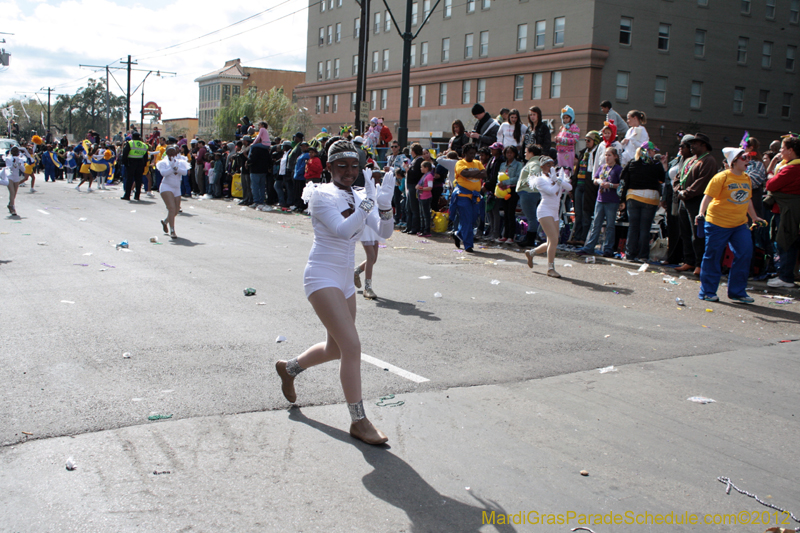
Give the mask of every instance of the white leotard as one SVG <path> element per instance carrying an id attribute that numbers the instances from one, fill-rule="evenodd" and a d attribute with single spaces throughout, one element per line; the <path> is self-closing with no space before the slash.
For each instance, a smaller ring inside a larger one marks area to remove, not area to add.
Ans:
<path id="1" fill-rule="evenodd" d="M 322 288 L 333 287 L 339 288 L 347 299 L 355 294 L 353 271 L 355 247 L 364 229 L 367 225 L 383 239 L 391 236 L 394 226 L 393 217 L 386 220 L 380 219 L 377 206 L 368 214 L 358 207 L 365 198 L 364 190 L 352 189 L 352 197 L 332 183 L 317 185 L 311 194 L 309 204 L 314 232 L 314 239 L 304 274 L 304 288 L 307 297 Z M 346 219 L 341 213 L 353 207 L 355 211 Z"/>
<path id="2" fill-rule="evenodd" d="M 18 183 L 24 178 L 25 164 L 26 164 L 24 158 L 19 156 L 13 156 L 9 154 L 4 157 L 4 159 L 6 166 L 8 180 Z"/>
<path id="3" fill-rule="evenodd" d="M 564 192 L 568 192 L 572 190 L 571 183 L 567 180 L 554 180 L 549 176 L 538 174 L 533 179 L 532 185 L 541 193 L 541 201 L 537 209 L 537 218 L 540 219 L 544 217 L 553 217 L 556 221 L 559 220 L 561 196 Z"/>
<path id="4" fill-rule="evenodd" d="M 190 163 L 186 160 L 185 156 L 177 156 L 171 160 L 167 158 L 162 159 L 156 163 L 156 167 L 163 177 L 159 188 L 159 192 L 172 192 L 175 197 L 181 196 L 181 182 L 182 176 L 187 174 L 190 168 Z"/>

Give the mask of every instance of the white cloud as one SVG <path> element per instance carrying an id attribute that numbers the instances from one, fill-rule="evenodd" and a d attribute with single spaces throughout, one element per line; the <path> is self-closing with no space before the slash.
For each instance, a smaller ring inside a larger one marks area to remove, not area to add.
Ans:
<path id="1" fill-rule="evenodd" d="M 116 66 L 130 54 L 139 64 L 132 68 L 177 72 L 178 76 L 158 78 L 152 73 L 145 83 L 145 100 L 158 102 L 166 118 L 195 117 L 198 103 L 197 85 L 193 80 L 203 74 L 221 68 L 226 60 L 240 58 L 249 66 L 294 70 L 305 70 L 307 13 L 304 2 L 272 0 L 268 3 L 220 3 L 192 0 L 125 2 L 121 5 L 108 0 L 47 0 L 37 3 L 0 2 L 4 23 L 0 31 L 14 32 L 3 46 L 11 55 L 11 66 L 0 74 L 0 102 L 16 96 L 16 92 L 32 93 L 43 87 L 55 87 L 57 93 L 72 94 L 87 82 L 82 77 L 104 77 L 105 73 L 78 68 L 79 64 L 103 65 L 112 63 Z M 215 34 L 180 46 L 157 51 L 221 28 L 270 7 L 274 10 Z M 138 91 L 132 98 L 132 119 L 137 119 L 142 95 Z M 112 72 L 124 90 L 126 84 L 126 72 L 122 70 Z M 138 85 L 146 73 L 132 72 L 132 88 Z M 125 94 L 112 78 L 109 85 L 115 94 Z"/>

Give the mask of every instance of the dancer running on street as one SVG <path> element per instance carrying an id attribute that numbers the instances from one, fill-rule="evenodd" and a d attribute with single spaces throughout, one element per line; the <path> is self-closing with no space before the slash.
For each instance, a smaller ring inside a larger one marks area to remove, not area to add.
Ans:
<path id="1" fill-rule="evenodd" d="M 170 146 L 165 150 L 166 158 L 162 159 L 156 163 L 156 168 L 162 174 L 162 179 L 159 190 L 161 196 L 168 211 L 167 218 L 160 221 L 165 234 L 169 234 L 173 239 L 177 238 L 175 231 L 175 217 L 180 211 L 181 197 L 181 187 L 182 177 L 188 174 L 192 164 L 183 156 L 179 155 L 176 146 Z"/>
<path id="2" fill-rule="evenodd" d="M 391 204 L 395 179 L 391 172 L 386 174 L 381 192 L 377 194 L 370 170 L 364 170 L 366 185 L 364 191 L 351 188 L 359 174 L 359 156 L 355 145 L 349 141 L 339 139 L 329 147 L 327 167 L 331 174 L 332 182 L 324 184 L 308 184 L 304 194 L 309 203 L 314 231 L 314 241 L 304 275 L 305 294 L 326 329 L 327 341 L 312 346 L 295 359 L 276 362 L 276 370 L 282 381 L 282 391 L 287 400 L 293 403 L 297 400 L 293 381 L 299 373 L 313 366 L 338 359 L 340 363 L 339 375 L 352 420 L 349 434 L 367 443 L 376 445 L 384 443 L 389 439 L 367 419 L 363 404 L 361 382 L 361 344 L 355 324 L 356 306 L 353 272 L 355 246 L 367 224 L 382 238 L 388 238 L 393 232 L 393 214 Z"/>

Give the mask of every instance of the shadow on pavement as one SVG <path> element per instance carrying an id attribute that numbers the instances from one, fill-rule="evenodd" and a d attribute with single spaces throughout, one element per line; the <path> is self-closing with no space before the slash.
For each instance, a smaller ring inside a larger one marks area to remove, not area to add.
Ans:
<path id="1" fill-rule="evenodd" d="M 185 238 L 177 237 L 173 239 L 171 238 L 168 242 L 172 245 L 184 246 L 191 247 L 205 245 L 202 243 L 194 242 Z"/>
<path id="2" fill-rule="evenodd" d="M 401 302 L 379 297 L 376 301 L 376 307 L 389 309 L 397 311 L 400 315 L 409 316 L 416 316 L 425 320 L 434 321 L 440 321 L 441 319 L 433 314 L 432 312 L 421 310 L 415 304 L 406 302 Z"/>
<path id="3" fill-rule="evenodd" d="M 602 285 L 582 280 L 575 279 L 567 277 L 563 272 L 562 268 L 562 276 L 561 280 L 582 287 L 598 292 L 609 292 L 616 293 L 627 296 L 633 294 L 634 290 L 632 289 L 622 287 L 615 285 Z M 542 275 L 546 275 L 546 272 L 534 272 L 535 274 Z"/>
<path id="4" fill-rule="evenodd" d="M 457 531 L 461 533 L 478 532 L 484 525 L 484 512 L 487 518 L 491 515 L 507 515 L 506 511 L 495 502 L 483 499 L 470 492 L 470 496 L 478 502 L 477 506 L 470 505 L 441 494 L 423 479 L 409 464 L 390 452 L 388 446 L 371 446 L 353 438 L 346 432 L 306 417 L 298 407 L 291 407 L 288 419 L 302 423 L 318 430 L 335 439 L 353 445 L 363 454 L 364 459 L 375 469 L 362 479 L 365 488 L 376 497 L 405 512 L 412 523 L 410 531 L 417 533 L 439 531 Z M 495 524 L 496 531 L 511 533 L 516 531 L 512 525 Z"/>
<path id="5" fill-rule="evenodd" d="M 785 322 L 791 324 L 798 324 L 798 312 L 791 309 L 791 305 L 797 305 L 794 304 L 770 307 L 764 306 L 748 305 L 720 300 L 717 304 L 732 308 L 745 308 L 755 314 L 762 315 L 761 320 L 772 323 Z M 764 317 L 768 317 L 777 320 L 771 320 Z"/>

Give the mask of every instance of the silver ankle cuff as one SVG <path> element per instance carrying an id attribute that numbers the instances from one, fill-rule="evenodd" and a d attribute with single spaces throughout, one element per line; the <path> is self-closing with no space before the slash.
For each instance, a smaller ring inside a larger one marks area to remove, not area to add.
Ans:
<path id="1" fill-rule="evenodd" d="M 356 403 L 348 403 L 348 407 L 351 417 L 352 422 L 356 422 L 362 419 L 366 418 L 365 412 L 363 404 L 363 400 Z"/>
<path id="2" fill-rule="evenodd" d="M 297 358 L 289 360 L 286 364 L 286 370 L 289 375 L 295 377 L 300 373 L 305 370 L 305 369 L 300 366 Z"/>

